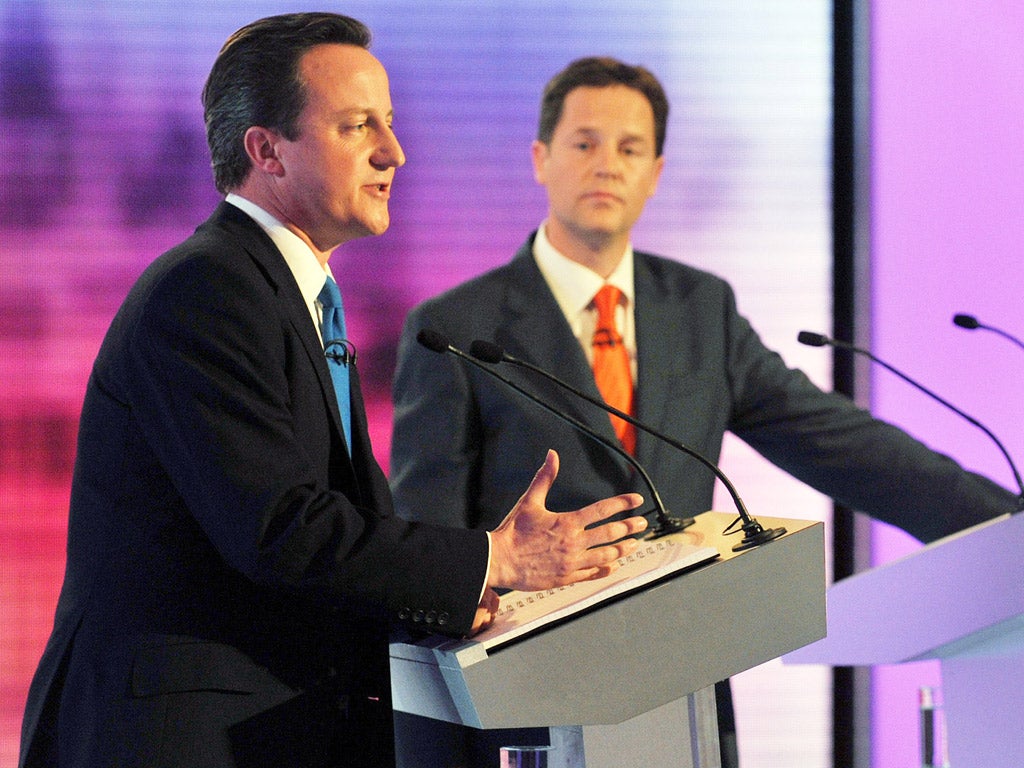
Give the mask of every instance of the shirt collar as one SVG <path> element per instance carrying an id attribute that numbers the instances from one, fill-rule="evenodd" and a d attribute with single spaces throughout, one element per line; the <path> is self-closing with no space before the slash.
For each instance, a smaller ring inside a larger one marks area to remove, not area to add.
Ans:
<path id="1" fill-rule="evenodd" d="M 588 308 L 595 294 L 606 283 L 617 287 L 624 295 L 627 307 L 632 307 L 634 299 L 634 275 L 633 271 L 634 255 L 632 244 L 628 244 L 621 260 L 607 280 L 588 268 L 570 259 L 555 249 L 546 236 L 545 226 L 542 222 L 534 239 L 533 252 L 537 265 L 552 291 L 564 314 L 568 317 L 574 317 Z"/>
<path id="2" fill-rule="evenodd" d="M 314 304 L 325 282 L 325 276 L 331 274 L 329 265 L 322 266 L 310 247 L 297 235 L 264 209 L 249 200 L 234 193 L 229 193 L 225 198 L 227 202 L 237 207 L 252 218 L 266 232 L 280 252 L 294 277 L 305 302 L 315 316 Z"/>

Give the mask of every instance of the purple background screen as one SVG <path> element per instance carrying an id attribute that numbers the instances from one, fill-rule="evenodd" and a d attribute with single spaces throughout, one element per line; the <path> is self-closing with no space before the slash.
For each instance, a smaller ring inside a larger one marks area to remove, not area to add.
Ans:
<path id="1" fill-rule="evenodd" d="M 540 90 L 552 74 L 578 55 L 609 54 L 653 68 L 667 87 L 672 105 L 662 185 L 636 231 L 636 245 L 721 273 L 735 285 L 741 307 L 768 343 L 826 387 L 830 380 L 827 355 L 795 344 L 797 330 L 830 330 L 830 7 L 810 0 L 763 4 L 735 0 L 566 2 L 470 3 L 453 0 L 362 1 L 330 6 L 366 21 L 375 32 L 374 52 L 390 71 L 398 134 L 409 158 L 396 177 L 389 233 L 339 248 L 331 265 L 344 282 L 350 328 L 363 364 L 375 451 L 386 466 L 390 428 L 390 381 L 398 332 L 411 304 L 507 260 L 545 213 L 544 194 L 533 181 L 529 160 Z M 199 91 L 217 50 L 230 32 L 259 16 L 305 8 L 290 2 L 175 2 L 3 0 L 0 4 L 0 245 L 0 766 L 14 765 L 24 694 L 50 628 L 63 569 L 67 504 L 78 416 L 86 377 L 106 327 L 135 277 L 155 256 L 190 233 L 216 203 L 202 128 Z M 877 11 L 874 133 L 873 340 L 877 352 L 928 382 L 1006 437 L 1015 455 L 1022 455 L 1020 408 L 1011 408 L 1024 359 L 998 338 L 967 337 L 947 324 L 953 311 L 972 311 L 995 324 L 1019 325 L 1022 170 L 1019 149 L 1022 11 L 1008 1 L 986 18 L 975 4 L 915 2 Z M 744 766 L 831 766 L 828 671 L 768 664 L 736 679 Z M 968 428 L 963 428 L 878 377 L 875 403 L 885 414 L 1004 483 L 1010 482 L 998 454 Z M 732 441 L 722 461 L 750 507 L 770 515 L 828 519 L 828 504 Z M 876 719 L 894 723 L 916 705 L 879 682 Z"/>

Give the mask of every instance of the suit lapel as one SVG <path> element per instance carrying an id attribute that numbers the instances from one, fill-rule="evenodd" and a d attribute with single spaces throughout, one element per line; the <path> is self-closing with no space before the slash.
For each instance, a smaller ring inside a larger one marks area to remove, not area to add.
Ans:
<path id="1" fill-rule="evenodd" d="M 585 355 L 534 260 L 528 242 L 509 265 L 510 275 L 505 302 L 495 340 L 510 354 L 529 362 L 553 374 L 567 383 L 595 398 L 601 398 Z M 537 373 L 516 377 L 529 389 L 541 395 L 546 401 L 580 421 L 613 443 L 617 441 L 607 414 L 599 408 L 560 388 L 547 385 Z"/>
<path id="2" fill-rule="evenodd" d="M 678 351 L 684 329 L 680 328 L 678 302 L 667 295 L 666 288 L 653 272 L 649 260 L 642 254 L 637 252 L 634 265 L 636 305 L 635 309 L 636 339 L 638 354 L 637 415 L 639 420 L 659 430 L 665 422 L 667 409 L 673 398 L 673 382 L 678 382 L 678 370 L 682 364 L 682 356 Z M 637 456 L 642 461 L 651 461 L 653 452 L 658 445 L 657 439 L 640 431 L 638 435 Z"/>
<path id="3" fill-rule="evenodd" d="M 233 205 L 222 203 L 215 214 L 221 225 L 230 230 L 239 240 L 267 278 L 268 282 L 280 299 L 282 311 L 300 340 L 321 388 L 325 405 L 330 414 L 333 427 L 339 440 L 344 443 L 343 427 L 332 380 L 320 340 L 311 320 L 308 309 L 290 269 L 271 239 L 250 217 Z M 352 387 L 353 425 L 353 442 L 361 443 L 368 453 L 367 423 L 357 378 L 354 374 Z M 356 483 L 356 476 L 349 451 L 344 451 L 341 463 L 346 482 Z"/>

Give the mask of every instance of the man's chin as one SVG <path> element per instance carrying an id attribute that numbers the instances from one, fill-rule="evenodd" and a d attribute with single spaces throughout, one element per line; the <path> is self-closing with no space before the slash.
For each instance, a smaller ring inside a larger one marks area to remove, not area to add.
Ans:
<path id="1" fill-rule="evenodd" d="M 575 223 L 578 231 L 588 232 L 596 236 L 602 235 L 609 236 L 614 236 L 623 230 L 624 222 L 619 211 L 603 210 L 591 210 L 585 215 L 578 217 Z"/>
<path id="2" fill-rule="evenodd" d="M 388 229 L 391 221 L 387 215 L 382 218 L 360 221 L 358 226 L 350 229 L 348 240 L 383 235 Z"/>
<path id="3" fill-rule="evenodd" d="M 606 242 L 614 239 L 618 235 L 621 230 L 618 221 L 613 223 L 605 220 L 596 220 L 592 218 L 588 220 L 578 222 L 576 227 L 572 230 L 580 240 L 590 243 L 597 243 Z"/>

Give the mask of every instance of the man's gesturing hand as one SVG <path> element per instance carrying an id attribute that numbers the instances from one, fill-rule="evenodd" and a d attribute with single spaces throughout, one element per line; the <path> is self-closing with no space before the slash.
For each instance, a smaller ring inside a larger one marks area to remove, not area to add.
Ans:
<path id="1" fill-rule="evenodd" d="M 526 491 L 503 521 L 491 534 L 491 564 L 488 580 L 488 587 L 533 591 L 542 590 L 608 575 L 618 567 L 617 560 L 635 550 L 639 542 L 627 537 L 642 531 L 648 526 L 644 517 L 636 516 L 588 529 L 590 525 L 625 511 L 636 508 L 644 502 L 639 494 L 626 494 L 601 500 L 574 512 L 554 513 L 546 509 L 546 496 L 558 473 L 558 454 L 549 450 L 544 463 Z"/>

